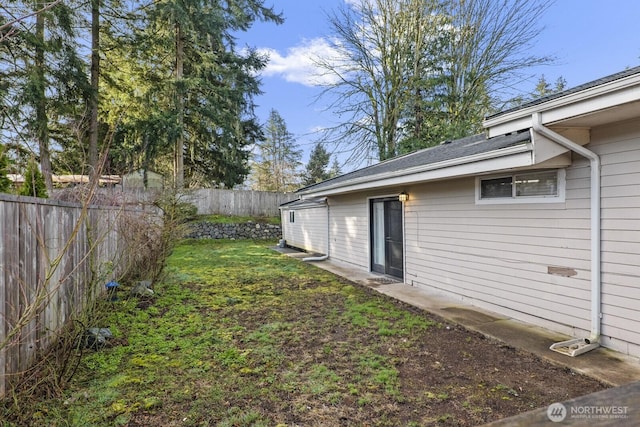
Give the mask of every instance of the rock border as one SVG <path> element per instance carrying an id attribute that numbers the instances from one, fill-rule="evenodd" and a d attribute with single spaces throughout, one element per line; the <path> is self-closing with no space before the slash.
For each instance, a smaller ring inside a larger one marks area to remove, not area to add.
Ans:
<path id="1" fill-rule="evenodd" d="M 260 240 L 275 239 L 281 238 L 282 234 L 281 226 L 274 224 L 256 223 L 252 222 L 232 224 L 215 223 L 204 221 L 189 224 L 189 228 L 184 238 L 199 239 L 226 239 L 231 240 L 254 239 Z"/>

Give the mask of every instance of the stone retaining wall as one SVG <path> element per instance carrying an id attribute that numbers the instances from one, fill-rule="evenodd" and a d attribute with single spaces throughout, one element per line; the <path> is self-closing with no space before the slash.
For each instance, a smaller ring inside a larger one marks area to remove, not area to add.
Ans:
<path id="1" fill-rule="evenodd" d="M 225 224 L 205 222 L 198 222 L 190 225 L 189 230 L 184 238 L 205 239 L 228 239 L 232 240 L 249 239 L 280 239 L 282 236 L 281 226 L 272 224 L 256 223 L 251 222 L 238 224 Z"/>

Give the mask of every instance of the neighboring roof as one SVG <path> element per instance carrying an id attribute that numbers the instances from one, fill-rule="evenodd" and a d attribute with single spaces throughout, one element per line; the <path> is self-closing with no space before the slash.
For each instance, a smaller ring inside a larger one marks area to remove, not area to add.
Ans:
<path id="1" fill-rule="evenodd" d="M 134 170 L 124 175 L 124 177 L 129 177 L 142 176 L 145 171 L 142 167 L 141 169 Z M 164 177 L 164 175 L 153 170 L 147 169 L 146 172 L 148 176 Z"/>
<path id="2" fill-rule="evenodd" d="M 20 174 L 7 174 L 6 177 L 15 184 L 22 184 L 24 181 L 24 176 Z"/>
<path id="3" fill-rule="evenodd" d="M 516 111 L 524 109 L 545 103 L 549 101 L 596 87 L 640 73 L 640 65 L 608 76 L 603 77 L 569 89 L 567 90 L 542 97 L 512 108 L 501 111 L 492 115 L 487 116 L 485 120 L 491 119 Z"/>
<path id="4" fill-rule="evenodd" d="M 52 182 L 54 183 L 67 184 L 72 183 L 70 184 L 89 183 L 89 175 L 79 175 L 52 175 Z M 101 175 L 99 179 L 99 184 L 104 185 L 115 185 L 121 183 L 121 177 L 118 175 Z M 19 174 L 7 174 L 7 178 L 16 184 L 20 184 L 24 182 L 24 176 Z"/>
<path id="5" fill-rule="evenodd" d="M 526 131 L 487 139 L 483 133 L 453 141 L 447 141 L 437 146 L 417 151 L 413 153 L 398 157 L 333 178 L 298 190 L 297 193 L 313 193 L 319 190 L 349 185 L 350 183 L 381 178 L 393 172 L 407 175 L 421 172 L 438 163 L 444 163 L 459 159 L 461 164 L 467 158 L 516 146 L 528 144 L 530 140 L 530 132 Z"/>
<path id="6" fill-rule="evenodd" d="M 321 207 L 326 207 L 326 197 L 315 197 L 313 198 L 303 199 L 299 199 L 290 201 L 280 204 L 279 209 L 305 209 Z"/>
<path id="7" fill-rule="evenodd" d="M 52 181 L 55 183 L 60 183 L 64 184 L 73 183 L 89 183 L 89 175 L 75 175 L 52 175 Z M 121 183 L 121 177 L 118 175 L 101 175 L 98 182 L 102 185 L 108 185 L 106 184 L 115 185 Z"/>

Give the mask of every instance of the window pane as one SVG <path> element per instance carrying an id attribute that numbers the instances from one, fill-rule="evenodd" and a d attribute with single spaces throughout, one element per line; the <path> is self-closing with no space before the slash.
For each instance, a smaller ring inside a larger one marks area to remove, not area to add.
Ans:
<path id="1" fill-rule="evenodd" d="M 373 212 L 372 226 L 373 230 L 373 252 L 372 257 L 373 264 L 384 266 L 385 264 L 385 245 L 384 222 L 384 202 L 375 202 L 372 204 Z"/>
<path id="2" fill-rule="evenodd" d="M 549 172 L 545 172 L 530 174 L 516 176 L 516 196 L 557 196 L 557 174 L 554 170 Z"/>
<path id="3" fill-rule="evenodd" d="M 481 199 L 496 198 L 512 198 L 512 177 L 504 177 L 502 178 L 481 180 Z"/>

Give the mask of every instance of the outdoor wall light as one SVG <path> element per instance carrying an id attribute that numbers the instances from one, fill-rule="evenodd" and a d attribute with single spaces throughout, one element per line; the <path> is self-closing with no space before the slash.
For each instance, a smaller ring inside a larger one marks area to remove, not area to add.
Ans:
<path id="1" fill-rule="evenodd" d="M 408 201 L 409 197 L 409 195 L 405 192 L 401 192 L 398 197 L 398 198 L 400 202 L 404 202 Z"/>

